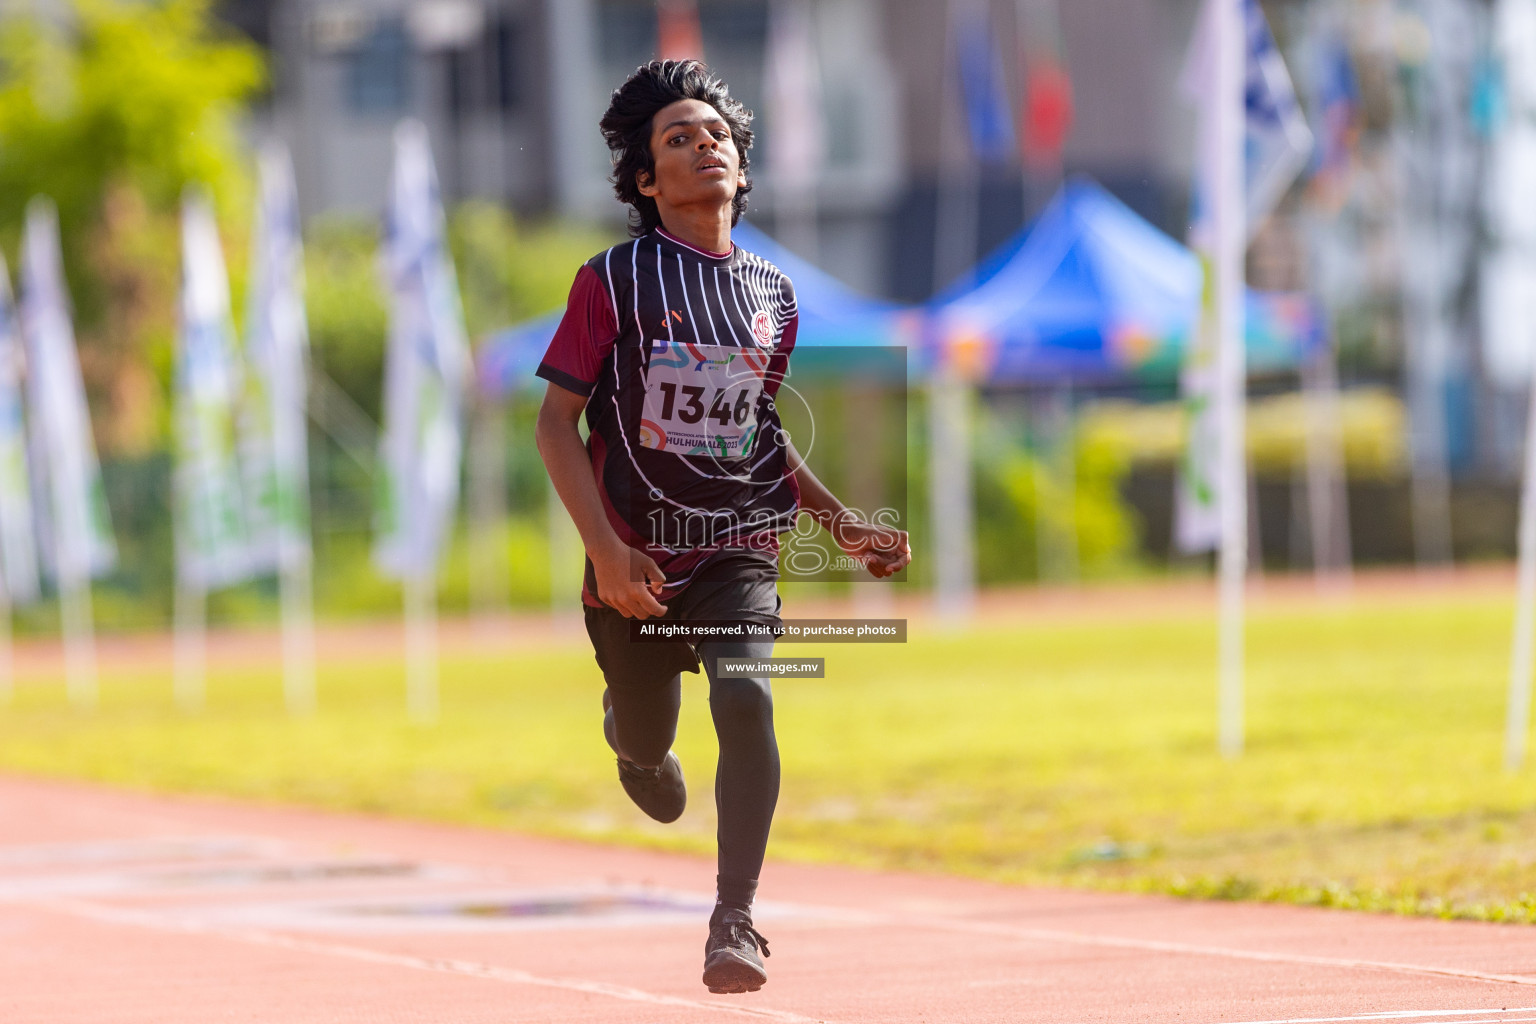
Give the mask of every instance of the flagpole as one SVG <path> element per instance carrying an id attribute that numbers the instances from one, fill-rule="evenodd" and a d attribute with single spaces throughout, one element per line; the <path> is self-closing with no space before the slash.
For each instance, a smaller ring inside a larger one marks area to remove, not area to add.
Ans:
<path id="1" fill-rule="evenodd" d="M 73 584 L 61 593 L 61 615 L 63 627 L 66 674 L 66 688 L 72 703 L 81 710 L 94 710 L 98 703 L 98 686 L 89 585 Z"/>
<path id="2" fill-rule="evenodd" d="M 245 378 L 238 359 L 230 308 L 228 279 L 211 202 L 205 192 L 193 186 L 184 193 L 182 220 L 183 255 L 181 309 L 176 364 L 177 469 L 175 663 L 173 686 L 178 707 L 191 714 L 204 708 L 207 684 L 206 644 L 208 592 L 249 579 L 255 565 L 244 496 L 250 486 L 241 480 L 241 453 L 250 458 L 250 445 L 239 409 Z"/>
<path id="3" fill-rule="evenodd" d="M 1048 54 L 1054 67 L 1060 71 L 1063 51 L 1058 0 L 1015 0 L 1015 22 L 1018 87 L 1025 103 L 1033 104 L 1031 79 L 1032 63 Z M 1046 153 L 1031 149 L 1027 133 L 1021 140 L 1021 145 L 1022 219 L 1026 225 L 1032 221 L 1036 212 L 1044 207 L 1065 183 L 1064 136 L 1060 140 L 1064 145 Z M 1041 191 L 1035 187 L 1041 183 L 1046 187 Z M 1037 192 L 1044 193 L 1043 202 Z"/>
<path id="4" fill-rule="evenodd" d="M 55 530 L 60 587 L 61 630 L 64 642 L 66 689 L 72 704 L 80 710 L 94 710 L 98 703 L 98 685 L 95 655 L 89 572 L 84 556 L 76 550 L 75 538 L 68 526 Z"/>
<path id="5" fill-rule="evenodd" d="M 56 207 L 42 196 L 28 203 L 24 248 L 23 332 L 26 350 L 35 449 L 45 481 L 45 506 L 39 521 L 48 525 L 60 600 L 67 691 L 73 704 L 84 711 L 97 706 L 97 686 L 90 590 L 91 576 L 115 562 L 116 554 L 110 532 L 84 394 L 62 270 Z"/>
<path id="6" fill-rule="evenodd" d="M 261 150 L 254 265 L 258 284 L 249 297 L 247 353 L 263 384 L 265 424 L 252 432 L 254 463 L 245 466 L 251 481 L 247 495 L 256 570 L 276 572 L 279 585 L 284 701 L 290 715 L 307 715 L 315 711 L 315 646 L 313 612 L 313 559 L 310 530 L 306 420 L 308 334 L 305 314 L 302 236 L 291 159 L 285 145 L 270 139 Z"/>
<path id="7" fill-rule="evenodd" d="M 279 575 L 285 707 L 292 716 L 312 715 L 316 708 L 316 664 L 311 561 L 306 551 L 302 556 L 284 560 Z M 286 538 L 279 542 L 286 546 L 289 542 Z"/>
<path id="8" fill-rule="evenodd" d="M 402 581 L 408 714 L 416 722 L 429 723 L 437 719 L 439 703 L 436 621 L 436 565 L 452 526 L 463 456 L 463 415 L 472 369 L 456 278 L 447 248 L 446 229 L 425 126 L 405 120 L 396 129 L 385 266 L 393 296 L 385 374 L 384 429 L 380 442 L 380 470 L 386 477 L 380 495 L 374 556 L 381 569 Z"/>
<path id="9" fill-rule="evenodd" d="M 1532 356 L 1533 325 L 1508 299 L 1523 291 L 1528 299 L 1536 268 L 1532 257 L 1536 236 L 1517 213 L 1521 204 L 1528 202 L 1528 182 L 1536 169 L 1529 154 L 1536 135 L 1536 95 L 1528 75 L 1506 75 L 1507 103 L 1503 126 L 1495 137 L 1486 184 L 1503 231 L 1503 238 L 1483 271 L 1485 286 L 1492 283 L 1494 266 L 1503 271 L 1506 300 L 1502 305 L 1505 316 L 1486 326 L 1504 337 L 1503 350 L 1523 354 L 1529 395 L 1518 536 L 1517 590 L 1508 696 L 1504 762 L 1507 770 L 1514 772 L 1524 763 L 1530 724 L 1533 672 L 1536 668 L 1536 356 Z M 1536 40 L 1528 29 L 1532 12 L 1528 3 L 1501 2 L 1495 5 L 1493 35 L 1499 42 L 1495 53 L 1506 70 L 1523 66 L 1536 57 Z"/>
<path id="10" fill-rule="evenodd" d="M 774 193 L 774 209 L 779 241 L 814 263 L 819 259 L 818 193 L 823 143 L 819 65 L 815 44 L 814 17 L 809 0 L 774 0 L 770 10 L 770 24 L 765 64 L 765 80 L 772 133 L 768 155 Z"/>
<path id="11" fill-rule="evenodd" d="M 8 705 L 14 697 L 13 606 L 37 598 L 38 584 L 22 397 L 21 393 L 24 358 L 9 273 L 4 257 L 0 254 L 0 422 L 4 427 L 0 438 L 0 504 L 0 563 L 4 563 L 0 578 L 0 704 Z"/>
<path id="12" fill-rule="evenodd" d="M 1421 570 L 1443 567 L 1454 562 L 1447 384 L 1457 363 L 1458 304 L 1475 243 L 1469 226 L 1479 220 L 1469 212 L 1476 178 L 1461 166 L 1461 153 L 1473 142 L 1461 133 L 1465 121 L 1463 84 L 1472 78 L 1474 27 L 1461 5 L 1424 5 L 1420 25 L 1431 42 L 1407 103 L 1408 114 L 1397 116 L 1394 131 L 1399 196 L 1395 204 L 1401 267 L 1404 367 L 1409 414 L 1412 521 L 1416 563 Z"/>
<path id="13" fill-rule="evenodd" d="M 1518 532 L 1517 596 L 1508 693 L 1504 764 L 1508 771 L 1516 771 L 1524 761 L 1530 719 L 1532 676 L 1536 666 L 1536 591 L 1536 368 L 1533 368 L 1530 404 L 1528 414 Z"/>
<path id="14" fill-rule="evenodd" d="M 954 111 L 965 102 L 959 83 L 957 20 L 975 9 L 975 0 L 947 0 L 945 7 L 946 25 L 942 67 L 941 104 L 939 134 L 942 142 L 936 164 L 936 184 L 933 292 L 938 293 L 955 278 L 969 273 L 976 256 L 978 208 L 981 168 L 965 139 L 964 129 L 955 123 Z M 965 166 L 957 167 L 952 159 L 946 161 L 946 152 L 962 152 L 967 154 Z"/>
<path id="15" fill-rule="evenodd" d="M 1247 560 L 1247 496 L 1245 462 L 1245 367 L 1243 305 L 1245 231 L 1244 216 L 1244 57 L 1246 49 L 1240 0 L 1218 0 L 1213 7 L 1214 110 L 1213 267 L 1216 300 L 1217 368 L 1216 409 L 1220 487 L 1219 601 L 1218 624 L 1219 749 L 1228 758 L 1239 756 L 1244 748 L 1244 584 Z"/>
<path id="16" fill-rule="evenodd" d="M 408 709 L 411 719 L 421 724 L 430 724 L 437 720 L 439 710 L 435 580 L 430 572 L 412 571 L 407 573 L 404 580 L 405 634 Z"/>
<path id="17" fill-rule="evenodd" d="M 173 686 L 176 704 L 184 713 L 195 713 L 204 709 L 206 696 L 206 590 L 184 580 L 178 580 L 175 591 L 175 632 L 173 646 L 174 670 Z"/>
<path id="18" fill-rule="evenodd" d="M 12 609 L 8 586 L 0 586 L 0 705 L 8 706 L 14 698 L 15 680 L 14 667 Z"/>

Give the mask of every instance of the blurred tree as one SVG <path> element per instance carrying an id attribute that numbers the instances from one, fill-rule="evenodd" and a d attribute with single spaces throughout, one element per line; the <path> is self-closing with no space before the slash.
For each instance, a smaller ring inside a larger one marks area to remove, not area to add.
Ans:
<path id="1" fill-rule="evenodd" d="M 468 333 L 475 346 L 489 333 L 561 307 L 582 262 L 619 240 L 617 235 L 589 227 L 560 223 L 525 225 L 498 204 L 471 200 L 455 207 L 449 218 L 449 240 L 460 288 Z M 388 302 L 378 263 L 379 230 L 375 224 L 355 219 L 319 218 L 309 225 L 306 242 L 306 267 L 311 341 L 315 361 L 375 422 L 379 418 Z"/>
<path id="2" fill-rule="evenodd" d="M 175 218 L 182 187 L 193 181 L 212 188 L 227 225 L 242 225 L 248 203 L 246 160 L 238 129 L 243 102 L 261 85 L 265 73 L 259 49 L 218 25 L 205 0 L 67 0 L 43 14 L 17 12 L 0 19 L 0 236 L 13 250 L 28 200 L 41 192 L 58 204 L 66 265 L 75 302 L 82 363 L 104 454 L 144 452 L 159 441 L 164 427 L 163 396 L 174 323 L 178 252 Z"/>
<path id="3" fill-rule="evenodd" d="M 450 241 L 464 299 L 466 323 L 471 338 L 478 341 L 488 333 L 546 313 L 563 305 L 577 271 L 586 260 L 622 239 L 618 233 L 561 223 L 530 225 L 518 222 L 508 210 L 486 201 L 468 201 L 454 208 L 449 227 Z"/>
<path id="4" fill-rule="evenodd" d="M 1129 460 L 1112 445 L 1092 436 L 1080 436 L 1074 446 L 1074 477 L 1070 491 L 1063 490 L 1054 473 L 1040 474 L 1039 457 L 1009 435 L 1008 429 L 996 420 L 980 435 L 992 438 L 997 450 L 988 458 L 977 460 L 975 468 L 976 533 L 978 580 L 983 584 L 1044 580 L 1044 568 L 1038 546 L 1042 534 L 1037 524 L 1041 519 L 1052 527 L 1050 534 L 1063 544 L 1075 540 L 1074 560 L 1084 579 L 1103 579 L 1125 574 L 1134 569 L 1138 545 L 1138 525 L 1135 512 L 1120 495 L 1119 487 L 1129 468 Z"/>
<path id="5" fill-rule="evenodd" d="M 319 216 L 308 224 L 305 242 L 306 299 L 313 364 L 333 379 L 377 424 L 380 416 L 384 351 L 388 320 L 387 302 L 379 259 L 380 233 L 376 225 L 363 219 Z"/>

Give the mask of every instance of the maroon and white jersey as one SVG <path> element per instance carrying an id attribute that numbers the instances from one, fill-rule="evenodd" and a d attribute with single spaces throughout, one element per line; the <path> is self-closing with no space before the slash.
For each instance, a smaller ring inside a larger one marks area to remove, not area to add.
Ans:
<path id="1" fill-rule="evenodd" d="M 791 527 L 800 503 L 775 402 L 794 346 L 798 315 L 792 283 L 777 267 L 738 246 L 723 255 L 699 250 L 658 229 L 593 257 L 578 271 L 563 319 L 538 370 L 538 376 L 587 398 L 588 448 L 609 521 L 625 542 L 653 557 L 667 578 L 663 602 L 697 579 L 776 579 L 779 534 Z M 590 561 L 582 590 L 585 603 L 599 605 Z"/>

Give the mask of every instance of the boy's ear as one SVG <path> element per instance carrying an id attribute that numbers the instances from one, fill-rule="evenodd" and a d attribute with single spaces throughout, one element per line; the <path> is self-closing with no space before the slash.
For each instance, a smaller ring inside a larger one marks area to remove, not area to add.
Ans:
<path id="1" fill-rule="evenodd" d="M 642 195 L 653 198 L 657 192 L 653 174 L 644 170 L 636 171 L 635 179 L 638 192 Z"/>

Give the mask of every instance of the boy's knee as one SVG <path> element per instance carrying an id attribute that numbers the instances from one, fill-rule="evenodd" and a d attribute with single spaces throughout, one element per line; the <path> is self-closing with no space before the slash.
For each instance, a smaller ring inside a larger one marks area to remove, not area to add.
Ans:
<path id="1" fill-rule="evenodd" d="M 626 736 L 621 729 L 618 734 L 618 745 L 626 759 L 641 767 L 652 768 L 659 766 L 665 761 L 666 756 L 672 745 L 671 741 L 659 742 L 653 738 L 644 736 L 634 737 Z"/>
<path id="2" fill-rule="evenodd" d="M 772 699 L 768 679 L 732 679 L 719 681 L 712 689 L 710 700 L 713 714 L 716 718 L 741 723 L 768 722 L 772 717 Z"/>
<path id="3" fill-rule="evenodd" d="M 612 723 L 613 735 L 609 738 L 624 758 L 642 767 L 651 768 L 662 764 L 675 739 L 675 729 L 663 729 L 652 723 L 649 728 L 632 723 L 627 730 L 622 721 L 617 720 L 610 714 L 604 726 Z"/>
<path id="4" fill-rule="evenodd" d="M 662 764 L 676 737 L 677 715 L 680 704 L 676 694 L 664 693 L 637 700 L 629 691 L 612 691 L 605 691 L 604 733 L 609 743 L 623 758 L 643 767 L 655 767 Z"/>

